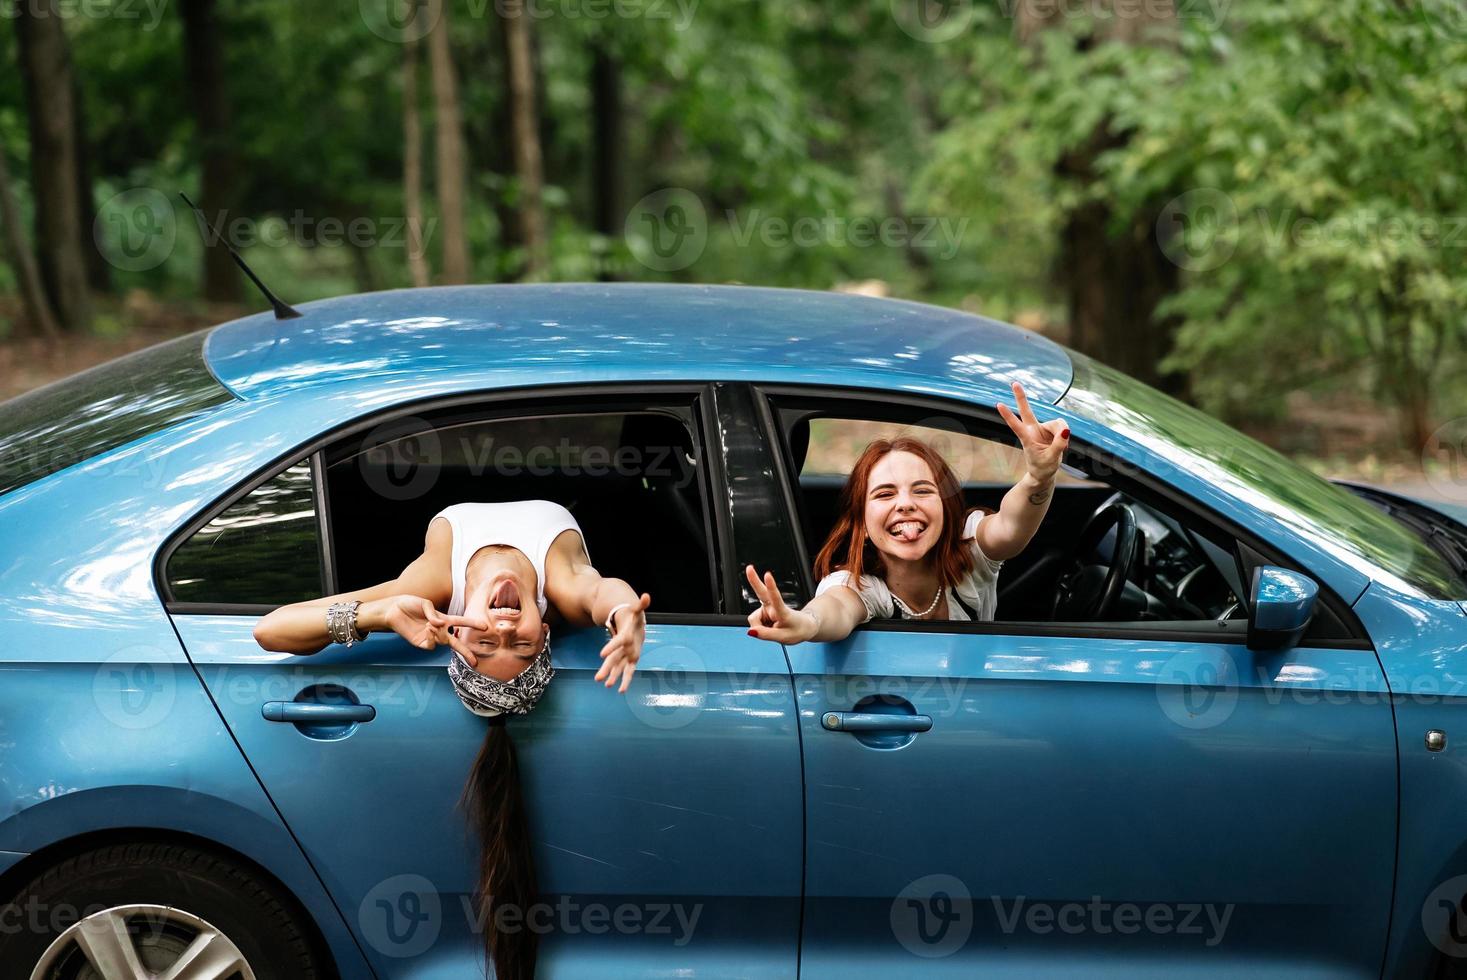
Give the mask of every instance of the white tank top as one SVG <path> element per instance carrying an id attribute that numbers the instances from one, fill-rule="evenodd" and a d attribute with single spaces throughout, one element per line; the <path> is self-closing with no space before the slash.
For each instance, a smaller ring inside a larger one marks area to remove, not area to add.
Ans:
<path id="1" fill-rule="evenodd" d="M 453 594 L 447 611 L 449 615 L 462 615 L 465 607 L 465 577 L 468 561 L 479 549 L 491 545 L 506 545 L 517 549 L 532 563 L 536 576 L 536 602 L 542 617 L 548 608 L 544 593 L 546 555 L 553 541 L 565 530 L 581 531 L 578 524 L 566 508 L 550 501 L 531 500 L 499 503 L 461 503 L 446 508 L 433 517 L 447 519 L 452 531 L 451 567 Z"/>

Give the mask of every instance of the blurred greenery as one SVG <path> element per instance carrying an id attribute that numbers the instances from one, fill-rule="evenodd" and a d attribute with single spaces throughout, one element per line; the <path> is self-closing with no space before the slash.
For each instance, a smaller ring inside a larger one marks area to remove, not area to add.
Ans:
<path id="1" fill-rule="evenodd" d="M 1230 420 L 1265 426 L 1288 417 L 1290 392 L 1354 398 L 1367 412 L 1389 410 L 1398 445 L 1416 450 L 1439 422 L 1466 413 L 1467 200 L 1467 17 L 1449 0 L 1247 0 L 1183 4 L 1148 37 L 1112 30 L 1125 5 L 1106 0 L 1042 5 L 1063 14 L 1022 38 L 1027 0 L 934 4 L 929 0 L 753 0 L 615 5 L 587 0 L 540 0 L 532 20 L 551 277 L 728 281 L 821 288 L 879 280 L 878 291 L 977 310 L 1069 339 L 1065 294 L 1056 284 L 1065 226 L 1082 208 L 1102 202 L 1118 245 L 1141 229 L 1180 271 L 1159 310 L 1175 342 L 1159 367 L 1186 375 L 1191 399 Z M 377 244 L 364 250 L 303 239 L 242 249 L 270 286 L 291 302 L 411 283 L 402 236 L 391 242 L 403 208 L 402 46 L 374 34 L 367 13 L 380 0 L 218 0 L 231 148 L 238 165 L 230 219 L 373 219 Z M 198 194 L 202 174 L 178 7 L 97 0 L 66 17 L 97 206 L 133 187 Z M 449 0 L 469 168 L 465 215 L 476 282 L 520 276 L 525 254 L 511 225 L 521 196 L 511 157 L 501 26 L 493 0 Z M 600 156 L 592 66 L 598 50 L 620 68 L 619 214 L 660 188 L 687 188 L 707 209 L 707 247 L 683 268 L 657 270 L 640 263 L 622 228 L 598 228 L 594 215 Z M 177 207 L 177 240 L 160 265 L 137 271 L 115 268 L 93 330 L 123 332 L 164 308 L 214 320 L 229 312 L 200 304 L 202 248 L 192 220 Z M 0 71 L 0 134 L 27 229 L 33 216 L 25 94 L 20 71 Z M 433 96 L 425 41 L 419 59 L 426 220 L 435 228 Z M 940 232 L 915 245 L 868 243 L 852 230 L 859 218 Z M 0 264 L 0 331 L 20 317 L 13 270 Z M 1092 175 L 1076 180 L 1064 161 L 1098 145 Z M 769 229 L 802 219 L 821 230 L 797 241 Z M 0 30 L 0 64 L 17 64 L 17 34 Z M 913 13 L 950 18 L 927 31 Z M 429 235 L 429 261 L 437 269 L 439 238 Z"/>

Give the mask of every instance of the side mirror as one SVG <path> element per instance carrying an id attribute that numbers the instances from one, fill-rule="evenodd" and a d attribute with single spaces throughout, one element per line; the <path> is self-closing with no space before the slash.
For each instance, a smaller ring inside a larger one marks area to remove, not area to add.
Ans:
<path id="1" fill-rule="evenodd" d="M 1252 574 L 1250 613 L 1247 632 L 1247 647 L 1256 651 L 1280 651 L 1290 649 L 1300 641 L 1310 622 L 1315 609 L 1318 593 L 1318 583 L 1301 573 L 1275 566 L 1257 566 Z"/>

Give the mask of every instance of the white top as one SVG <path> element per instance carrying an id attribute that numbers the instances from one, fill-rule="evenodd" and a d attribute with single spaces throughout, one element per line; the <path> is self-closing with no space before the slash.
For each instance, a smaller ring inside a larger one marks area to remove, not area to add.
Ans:
<path id="1" fill-rule="evenodd" d="M 462 615 L 465 607 L 465 572 L 469 560 L 479 549 L 492 545 L 507 545 L 520 551 L 532 563 L 536 576 L 537 605 L 542 617 L 548 608 L 544 593 L 546 555 L 555 539 L 566 530 L 580 531 L 578 524 L 568 510 L 559 504 L 542 500 L 496 503 L 464 503 L 453 505 L 439 512 L 433 519 L 444 518 L 452 529 L 451 567 L 453 586 L 453 595 L 447 611 L 448 615 Z"/>
<path id="2" fill-rule="evenodd" d="M 960 598 L 975 611 L 979 621 L 992 621 L 995 615 L 997 598 L 996 583 L 1003 562 L 990 559 L 976 542 L 976 529 L 986 515 L 976 511 L 968 516 L 961 539 L 972 542 L 971 548 L 974 559 L 974 569 L 954 587 Z M 838 570 L 824 577 L 816 587 L 817 596 L 837 586 L 851 587 L 861 598 L 866 608 L 866 621 L 876 618 L 891 618 L 899 612 L 902 619 L 916 618 L 897 607 L 884 580 L 876 576 L 862 575 L 860 588 L 852 588 L 850 571 Z M 948 620 L 969 621 L 968 614 L 948 596 Z"/>

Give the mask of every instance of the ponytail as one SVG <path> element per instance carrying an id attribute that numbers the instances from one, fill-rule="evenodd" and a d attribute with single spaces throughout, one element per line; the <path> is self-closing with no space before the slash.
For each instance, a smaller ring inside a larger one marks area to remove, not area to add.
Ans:
<path id="1" fill-rule="evenodd" d="M 536 967 L 538 936 L 528 927 L 528 911 L 536 896 L 535 875 L 529 839 L 529 827 L 515 749 L 502 715 L 492 718 L 482 746 L 471 768 L 461 801 L 469 822 L 481 841 L 476 891 L 477 920 L 483 923 L 486 958 L 493 964 L 495 980 L 533 980 Z M 495 925 L 495 911 L 506 904 L 519 910 L 517 931 L 501 933 Z"/>

